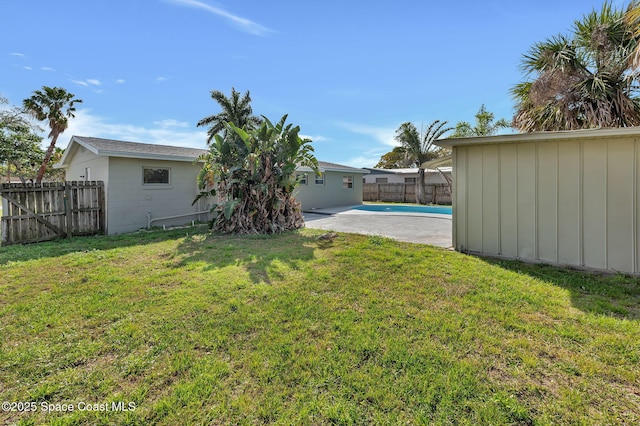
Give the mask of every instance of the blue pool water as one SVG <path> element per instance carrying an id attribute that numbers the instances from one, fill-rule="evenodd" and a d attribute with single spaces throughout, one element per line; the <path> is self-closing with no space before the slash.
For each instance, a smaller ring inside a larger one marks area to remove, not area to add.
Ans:
<path id="1" fill-rule="evenodd" d="M 378 212 L 388 212 L 423 213 L 452 214 L 452 208 L 444 206 L 423 206 L 383 204 L 371 204 L 369 205 L 362 205 L 354 206 L 353 209 L 360 210 Z"/>

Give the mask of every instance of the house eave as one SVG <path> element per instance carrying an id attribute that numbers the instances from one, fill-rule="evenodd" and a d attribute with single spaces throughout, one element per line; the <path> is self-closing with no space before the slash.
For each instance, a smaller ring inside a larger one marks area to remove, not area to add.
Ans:
<path id="1" fill-rule="evenodd" d="M 132 153 L 128 152 L 126 153 L 115 151 L 98 151 L 97 155 L 102 156 L 123 158 L 142 159 L 155 160 L 174 161 L 195 162 L 197 159 L 197 157 L 171 156 L 173 155 L 156 155 L 152 154 L 136 153 Z"/>
<path id="2" fill-rule="evenodd" d="M 584 139 L 619 138 L 634 136 L 640 136 L 640 127 L 625 127 L 623 128 L 607 128 L 541 132 L 521 133 L 478 137 L 456 138 L 451 138 L 434 141 L 434 143 L 441 147 L 450 149 L 457 146 L 466 146 L 490 144 L 513 143 L 522 143 L 544 141 L 554 141 Z"/>

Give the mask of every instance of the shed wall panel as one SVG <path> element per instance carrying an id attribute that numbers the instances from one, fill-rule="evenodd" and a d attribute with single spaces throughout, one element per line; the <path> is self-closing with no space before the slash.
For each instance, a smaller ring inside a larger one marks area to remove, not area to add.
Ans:
<path id="1" fill-rule="evenodd" d="M 583 261 L 585 265 L 603 269 L 607 269 L 607 207 L 607 141 L 595 140 L 585 140 L 583 144 L 583 192 L 582 196 L 583 204 L 582 208 L 583 214 Z"/>
<path id="2" fill-rule="evenodd" d="M 453 181 L 453 195 L 452 199 L 453 221 L 453 244 L 455 248 L 459 250 L 466 249 L 468 245 L 466 237 L 467 221 L 468 215 L 466 199 L 467 193 L 466 175 L 467 173 L 467 150 L 464 148 L 454 152 L 453 157 L 453 167 L 452 171 Z"/>
<path id="3" fill-rule="evenodd" d="M 633 204 L 634 176 L 634 157 L 628 153 L 634 153 L 634 140 L 627 140 L 614 143 L 608 143 L 607 164 L 607 241 L 607 260 L 608 268 L 617 271 L 628 271 L 633 269 L 633 246 L 634 242 L 633 225 L 634 208 Z"/>
<path id="4" fill-rule="evenodd" d="M 483 248 L 483 199 L 486 194 L 483 194 L 483 184 L 482 180 L 483 172 L 483 147 L 468 147 L 467 170 L 467 215 L 467 249 L 473 251 L 482 252 Z"/>
<path id="5" fill-rule="evenodd" d="M 558 225 L 557 229 L 558 235 L 558 263 L 580 266 L 581 263 L 580 240 L 581 219 L 580 214 L 581 199 L 580 168 L 580 143 L 574 140 L 558 144 Z"/>
<path id="6" fill-rule="evenodd" d="M 484 194 L 482 201 L 482 252 L 490 254 L 499 254 L 499 220 L 500 216 L 499 211 L 500 190 L 499 181 L 499 164 L 498 147 L 493 145 L 483 147 L 482 151 L 482 194 Z"/>
<path id="7" fill-rule="evenodd" d="M 550 143 L 538 144 L 537 149 L 537 201 L 536 206 L 537 210 L 536 214 L 537 218 L 537 234 L 538 258 L 545 261 L 552 262 L 557 262 L 558 257 L 557 250 L 557 218 L 558 210 L 557 206 L 558 174 L 558 145 L 556 141 Z"/>
<path id="8" fill-rule="evenodd" d="M 640 274 L 640 138 L 634 138 L 634 153 L 633 157 L 635 161 L 634 164 L 634 179 L 635 189 L 633 194 L 634 198 L 634 203 L 633 228 L 631 232 L 635 237 L 633 246 L 634 260 L 634 265 L 633 272 Z"/>
<path id="9" fill-rule="evenodd" d="M 502 145 L 500 148 L 500 248 L 501 246 L 500 254 L 511 257 L 517 257 L 518 253 L 517 248 L 518 242 L 517 223 L 517 186 L 518 182 L 517 161 L 517 145 Z"/>
<path id="10" fill-rule="evenodd" d="M 518 148 L 517 171 L 518 169 L 517 186 L 518 234 L 518 257 L 527 258 L 531 259 L 536 258 L 536 148 L 534 144 L 520 144 Z"/>

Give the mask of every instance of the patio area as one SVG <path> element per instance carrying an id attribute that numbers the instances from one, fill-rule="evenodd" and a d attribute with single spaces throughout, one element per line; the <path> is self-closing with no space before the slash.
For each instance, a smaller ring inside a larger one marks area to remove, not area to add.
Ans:
<path id="1" fill-rule="evenodd" d="M 305 223 L 307 228 L 332 231 L 382 236 L 405 242 L 434 245 L 439 247 L 448 248 L 452 247 L 452 216 L 443 214 L 408 213 L 392 212 L 372 212 L 352 209 L 351 206 L 315 210 L 311 212 L 304 212 Z"/>

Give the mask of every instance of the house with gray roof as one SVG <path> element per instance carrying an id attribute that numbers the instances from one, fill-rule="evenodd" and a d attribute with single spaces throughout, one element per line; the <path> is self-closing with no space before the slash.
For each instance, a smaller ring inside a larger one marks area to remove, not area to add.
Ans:
<path id="1" fill-rule="evenodd" d="M 66 181 L 83 181 L 97 180 L 105 182 L 106 222 L 106 231 L 109 235 L 135 231 L 149 226 L 150 221 L 155 225 L 177 225 L 187 223 L 193 220 L 207 221 L 211 201 L 203 200 L 195 205 L 191 205 L 197 194 L 196 178 L 201 166 L 193 162 L 207 150 L 161 145 L 147 144 L 79 136 L 73 136 L 70 141 L 60 162 L 56 167 L 65 169 Z"/>
<path id="2" fill-rule="evenodd" d="M 317 161 L 320 174 L 316 174 L 312 169 L 305 167 L 298 167 L 297 172 L 299 183 L 296 198 L 301 202 L 303 211 L 310 211 L 329 207 L 362 205 L 363 197 L 363 176 L 367 174 L 367 170 L 321 161 Z"/>
<path id="3" fill-rule="evenodd" d="M 208 150 L 163 145 L 149 144 L 79 136 L 72 136 L 63 156 L 56 167 L 64 169 L 67 181 L 84 181 L 97 180 L 105 182 L 106 228 L 108 235 L 135 231 L 149 226 L 176 225 L 187 223 L 193 220 L 204 221 L 209 219 L 208 213 L 215 199 L 203 199 L 191 206 L 198 192 L 196 178 L 202 165 L 195 161 Z M 300 183 L 296 197 L 301 201 L 303 210 L 310 210 L 329 207 L 361 204 L 363 194 L 362 177 L 368 171 L 331 163 L 319 162 L 320 175 L 316 175 L 310 168 L 299 168 L 297 172 Z"/>

